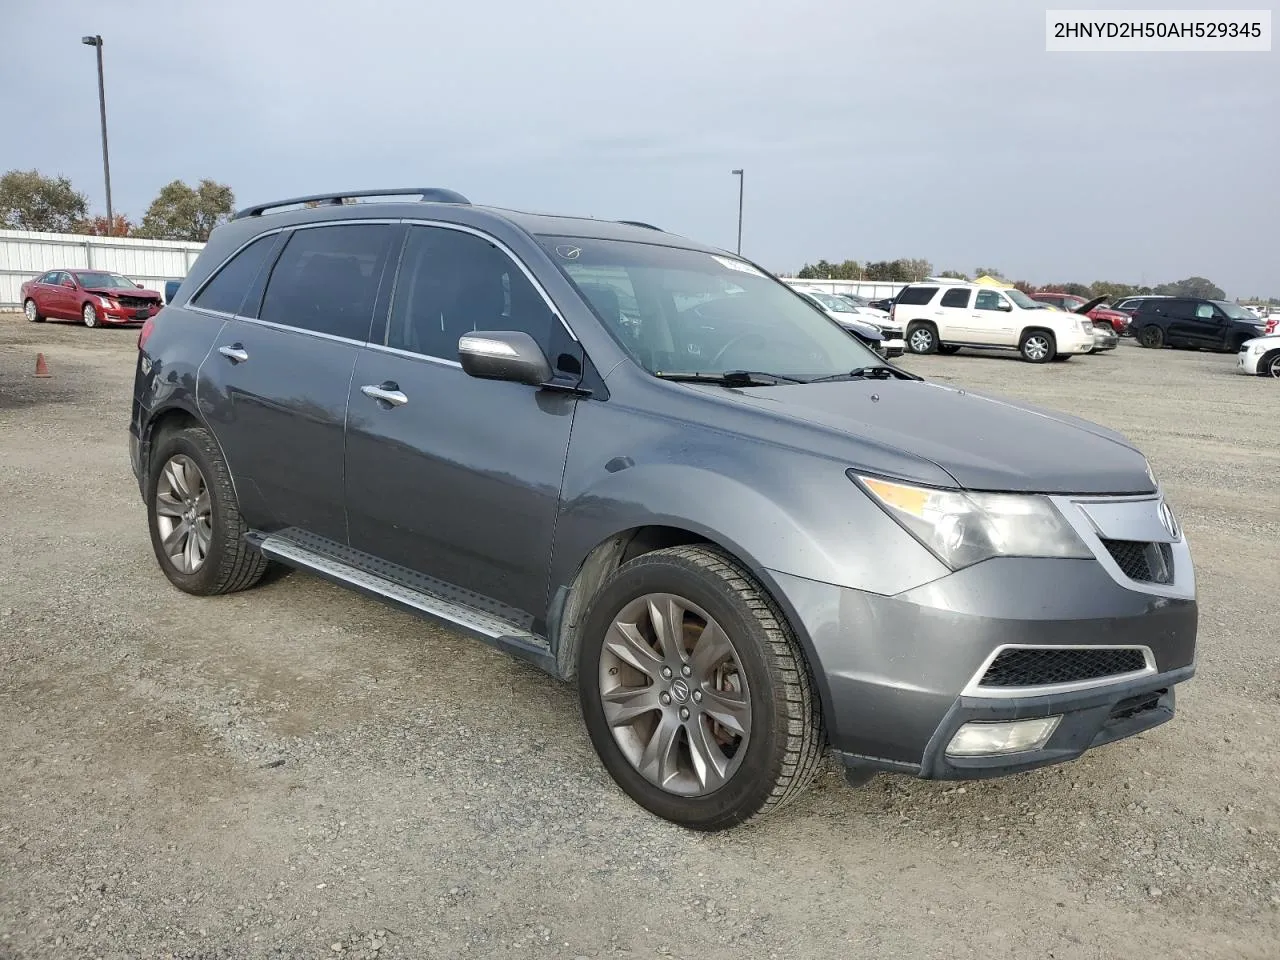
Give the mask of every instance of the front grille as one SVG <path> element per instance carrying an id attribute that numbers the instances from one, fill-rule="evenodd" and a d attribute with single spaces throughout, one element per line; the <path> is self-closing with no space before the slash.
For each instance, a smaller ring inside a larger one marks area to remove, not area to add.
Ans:
<path id="1" fill-rule="evenodd" d="M 1014 687 L 1051 685 L 1100 679 L 1115 675 L 1137 672 L 1146 669 L 1146 660 L 1142 650 L 1134 648 L 1104 648 L 1082 649 L 1058 648 L 1036 648 L 1032 649 L 1010 649 L 1001 652 L 983 675 L 979 686 L 996 687 Z"/>
<path id="2" fill-rule="evenodd" d="M 1173 562 L 1171 545 L 1164 543 L 1160 543 L 1102 539 L 1102 541 L 1113 559 L 1125 575 L 1134 581 L 1165 584 L 1171 583 L 1173 579 Z"/>
<path id="3" fill-rule="evenodd" d="M 117 298 L 119 302 L 123 307 L 134 308 L 143 308 L 152 306 L 156 302 L 152 299 L 148 298 L 125 296 L 121 296 Z"/>

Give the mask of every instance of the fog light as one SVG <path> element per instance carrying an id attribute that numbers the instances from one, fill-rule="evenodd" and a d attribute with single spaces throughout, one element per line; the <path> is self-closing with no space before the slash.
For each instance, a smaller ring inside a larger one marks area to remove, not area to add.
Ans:
<path id="1" fill-rule="evenodd" d="M 947 756 L 968 757 L 995 756 L 1031 751 L 1043 747 L 1061 720 L 1061 715 L 1035 719 L 991 722 L 975 721 L 967 723 L 957 731 L 946 750 Z"/>

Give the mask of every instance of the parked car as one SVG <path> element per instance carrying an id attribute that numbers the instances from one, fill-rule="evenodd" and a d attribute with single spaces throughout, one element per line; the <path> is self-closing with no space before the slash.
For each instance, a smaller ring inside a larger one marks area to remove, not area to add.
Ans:
<path id="1" fill-rule="evenodd" d="M 1190 549 L 1144 456 L 1118 433 L 1073 417 L 935 382 L 887 365 L 790 288 L 736 255 L 651 228 L 474 206 L 452 191 L 424 189 L 289 200 L 248 208 L 213 231 L 176 298 L 140 332 L 128 446 L 159 568 L 178 589 L 201 596 L 248 589 L 275 560 L 457 628 L 576 684 L 588 733 L 608 773 L 644 809 L 693 829 L 721 830 L 778 808 L 802 790 L 829 748 L 858 783 L 881 770 L 939 779 L 983 778 L 1052 764 L 1164 723 L 1174 715 L 1175 686 L 1194 675 L 1198 608 Z M 510 738 L 524 735 L 519 696 L 502 700 Z M 495 696 L 482 680 L 467 695 Z"/>
<path id="2" fill-rule="evenodd" d="M 899 292 L 894 305 L 893 319 L 905 328 L 907 349 L 916 354 L 953 353 L 965 346 L 1017 350 L 1025 360 L 1038 363 L 1093 352 L 1095 344 L 1093 323 L 1086 317 L 1047 309 L 1015 288 L 1001 289 L 967 282 L 931 283 L 912 283 Z"/>
<path id="3" fill-rule="evenodd" d="M 101 324 L 119 325 L 143 322 L 155 314 L 162 305 L 160 294 L 116 273 L 95 270 L 55 269 L 21 285 L 20 296 L 27 319 L 32 322 L 42 322 L 47 319 L 79 320 L 87 327 L 95 327 Z"/>
<path id="4" fill-rule="evenodd" d="M 1130 319 L 1128 314 L 1106 306 L 1106 297 L 1100 297 L 1090 300 L 1077 295 L 1060 292 L 1048 292 L 1040 291 L 1029 295 L 1034 300 L 1060 308 L 1065 311 L 1087 315 L 1095 324 L 1106 326 L 1113 330 L 1117 336 L 1126 335 Z"/>
<path id="5" fill-rule="evenodd" d="M 835 295 L 849 302 L 860 312 L 873 318 L 875 323 L 887 322 L 889 318 L 889 312 L 872 305 L 871 301 L 866 298 L 856 294 L 845 292 L 840 292 Z"/>
<path id="6" fill-rule="evenodd" d="M 1237 356 L 1237 372 L 1241 374 L 1280 378 L 1280 334 L 1269 334 L 1245 341 L 1241 344 Z"/>
<path id="7" fill-rule="evenodd" d="M 880 310 L 886 313 L 891 313 L 894 301 L 894 297 L 888 297 L 869 301 L 869 306 L 875 309 Z"/>
<path id="8" fill-rule="evenodd" d="M 1093 353 L 1099 353 L 1117 349 L 1119 338 L 1116 332 L 1109 324 L 1095 323 L 1093 327 L 1094 343 Z"/>
<path id="9" fill-rule="evenodd" d="M 1169 299 L 1168 295 L 1141 295 L 1126 297 L 1118 300 L 1112 306 L 1113 309 L 1126 314 L 1131 318 L 1141 304 L 1145 301 L 1159 299 Z M 1130 327 L 1130 335 L 1132 335 Z"/>
<path id="10" fill-rule="evenodd" d="M 905 351 L 901 328 L 889 320 L 881 322 L 837 295 L 816 292 L 802 291 L 802 295 L 838 323 L 852 335 L 856 337 L 887 359 L 902 356 Z"/>
<path id="11" fill-rule="evenodd" d="M 1139 343 L 1144 347 L 1157 348 L 1164 346 L 1214 350 L 1221 352 L 1237 352 L 1243 343 L 1264 333 L 1266 324 L 1236 303 L 1196 298 L 1162 298 L 1145 300 L 1132 317 L 1132 325 Z"/>

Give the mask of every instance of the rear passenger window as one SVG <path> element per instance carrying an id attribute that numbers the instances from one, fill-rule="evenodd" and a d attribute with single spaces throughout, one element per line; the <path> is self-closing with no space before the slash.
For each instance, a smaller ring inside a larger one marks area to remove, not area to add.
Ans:
<path id="1" fill-rule="evenodd" d="M 951 288 L 945 292 L 941 300 L 941 306 L 946 307 L 951 307 L 964 308 L 968 306 L 971 291 L 964 288 Z"/>
<path id="2" fill-rule="evenodd" d="M 895 303 L 902 305 L 922 305 L 930 303 L 938 287 L 908 287 L 900 291 Z"/>
<path id="3" fill-rule="evenodd" d="M 459 338 L 476 330 L 519 331 L 528 333 L 547 351 L 552 322 L 558 322 L 540 294 L 513 260 L 488 240 L 470 233 L 446 228 L 411 226 L 402 257 L 385 341 L 387 346 L 457 362 Z"/>
<path id="4" fill-rule="evenodd" d="M 219 269 L 212 279 L 191 302 L 193 306 L 209 310 L 234 314 L 240 311 L 248 288 L 256 279 L 268 256 L 276 239 L 275 235 L 261 236 L 243 249 Z"/>
<path id="5" fill-rule="evenodd" d="M 394 235 L 392 226 L 384 224 L 344 224 L 296 230 L 288 241 L 271 274 L 259 315 L 260 319 L 309 331 L 363 342 L 368 339 L 375 301 Z"/>

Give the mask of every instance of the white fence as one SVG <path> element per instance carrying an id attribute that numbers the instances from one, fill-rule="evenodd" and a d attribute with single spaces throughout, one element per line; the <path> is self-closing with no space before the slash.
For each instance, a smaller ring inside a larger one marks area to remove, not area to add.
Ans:
<path id="1" fill-rule="evenodd" d="M 21 306 L 20 287 L 23 282 L 54 268 L 107 270 L 120 273 L 162 294 L 165 280 L 183 280 L 204 244 L 192 242 L 106 237 L 5 230 L 0 230 L 0 308 Z"/>
<path id="2" fill-rule="evenodd" d="M 873 300 L 891 297 L 908 284 L 904 282 L 887 282 L 832 280 L 808 280 L 784 277 L 778 277 L 784 282 L 798 289 L 818 290 L 827 293 L 851 293 Z"/>

